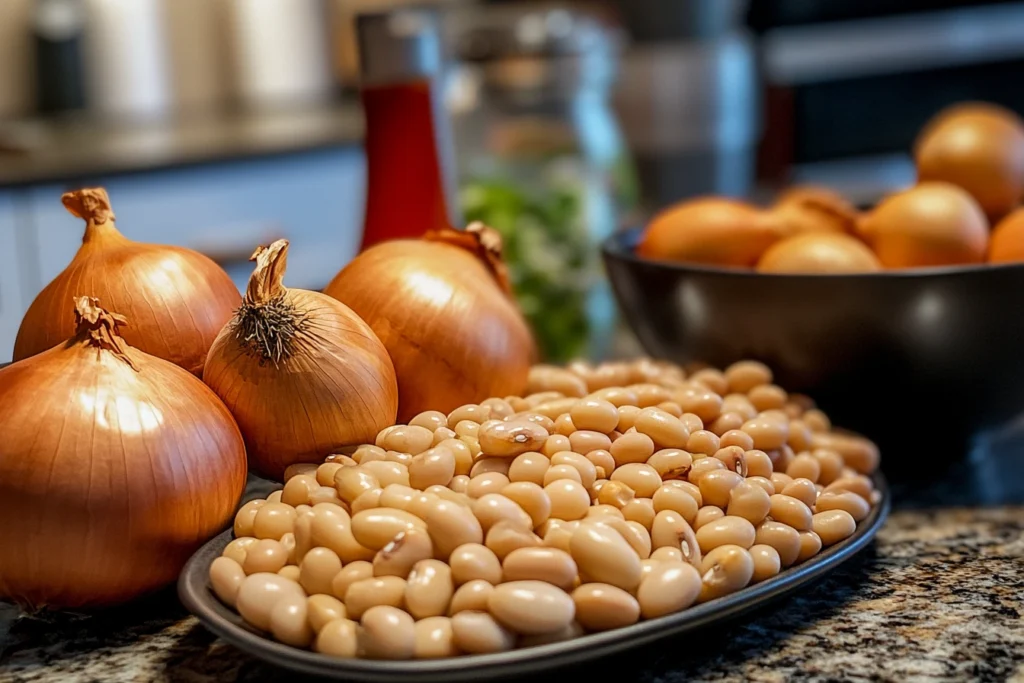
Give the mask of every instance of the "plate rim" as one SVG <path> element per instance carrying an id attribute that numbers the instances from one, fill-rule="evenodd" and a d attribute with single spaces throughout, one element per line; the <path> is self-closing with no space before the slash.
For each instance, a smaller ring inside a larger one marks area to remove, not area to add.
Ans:
<path id="1" fill-rule="evenodd" d="M 279 667 L 313 675 L 367 681 L 403 681 L 443 678 L 447 680 L 473 680 L 484 673 L 493 678 L 534 672 L 622 651 L 728 619 L 781 597 L 825 574 L 854 557 L 872 541 L 888 516 L 891 506 L 891 496 L 885 477 L 877 471 L 872 478 L 882 497 L 850 537 L 826 549 L 807 562 L 788 568 L 775 577 L 723 597 L 671 614 L 613 630 L 585 635 L 571 640 L 495 654 L 467 655 L 440 659 L 397 661 L 336 658 L 279 643 L 243 622 L 238 614 L 219 601 L 208 587 L 208 567 L 231 539 L 233 532 L 228 529 L 204 544 L 188 561 L 180 574 L 177 588 L 180 601 L 209 631 L 256 658 Z"/>

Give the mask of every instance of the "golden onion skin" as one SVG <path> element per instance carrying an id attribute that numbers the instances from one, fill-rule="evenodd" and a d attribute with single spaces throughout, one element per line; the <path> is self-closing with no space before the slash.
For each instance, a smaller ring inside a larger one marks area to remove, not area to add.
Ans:
<path id="1" fill-rule="evenodd" d="M 107 194 L 101 187 L 68 193 L 62 198 L 69 212 L 88 221 L 82 245 L 68 266 L 36 296 L 25 315 L 16 338 L 13 359 L 17 361 L 49 349 L 75 335 L 75 320 L 70 304 L 73 296 L 86 295 L 97 297 L 107 309 L 119 312 L 131 321 L 131 326 L 124 329 L 124 340 L 140 351 L 165 359 L 200 377 L 207 353 L 214 339 L 242 300 L 238 289 L 223 269 L 206 256 L 185 248 L 135 242 L 125 237 L 117 230 Z"/>
<path id="2" fill-rule="evenodd" d="M 1015 113 L 999 106 L 985 103 L 960 103 L 940 112 L 923 129 L 915 143 L 914 154 L 919 180 L 949 182 L 965 189 L 977 200 L 990 222 L 995 223 L 1015 208 L 1024 196 L 1024 121 Z"/>
<path id="3" fill-rule="evenodd" d="M 394 363 L 399 389 L 399 422 L 405 422 L 426 409 L 448 412 L 464 404 L 479 402 L 489 397 L 522 393 L 527 386 L 528 374 L 536 349 L 528 326 L 508 292 L 500 260 L 500 243 L 487 247 L 492 261 L 459 244 L 463 238 L 470 248 L 477 237 L 483 242 L 498 238 L 486 228 L 475 224 L 457 236 L 445 234 L 420 240 L 398 240 L 381 243 L 360 254 L 330 282 L 323 292 L 346 304 L 368 323 L 383 343 Z"/>
<path id="4" fill-rule="evenodd" d="M 993 228 L 989 246 L 988 260 L 992 263 L 1019 263 L 1024 262 L 1024 209 L 1017 209 L 1009 214 Z"/>
<path id="5" fill-rule="evenodd" d="M 877 257 L 864 243 L 845 233 L 831 232 L 805 232 L 790 237 L 774 245 L 762 257 L 757 268 L 758 272 L 784 274 L 840 274 L 877 272 L 882 269 Z"/>
<path id="6" fill-rule="evenodd" d="M 645 258 L 688 263 L 733 267 L 753 267 L 765 251 L 784 235 L 784 225 L 774 215 L 748 203 L 728 198 L 700 197 L 681 202 L 660 212 L 650 221 L 637 248 L 637 253 Z"/>
<path id="7" fill-rule="evenodd" d="M 225 406 L 203 383 L 178 366 L 127 346 L 121 354 L 78 338 L 0 370 L 0 517 L 0 596 L 31 607 L 76 608 L 118 604 L 173 582 L 189 556 L 203 543 L 230 524 L 247 479 L 243 438 Z"/>
<path id="8" fill-rule="evenodd" d="M 245 440 L 252 470 L 279 481 L 290 464 L 321 461 L 345 446 L 372 443 L 380 430 L 394 423 L 398 406 L 398 391 L 394 368 L 385 348 L 371 328 L 344 304 L 323 294 L 299 289 L 285 289 L 282 284 L 288 242 L 281 239 L 265 251 L 266 255 L 252 276 L 246 302 L 276 300 L 287 310 L 296 312 L 303 320 L 292 341 L 292 351 L 276 360 L 264 358 L 240 341 L 236 331 L 238 316 L 226 325 L 212 345 L 202 379 L 220 396 L 237 421 Z"/>
<path id="9" fill-rule="evenodd" d="M 977 264 L 984 261 L 987 253 L 989 236 L 989 227 L 983 211 L 971 195 L 959 186 L 943 182 L 925 182 L 885 198 L 870 212 L 864 215 L 858 225 L 859 235 L 872 249 L 885 269 Z"/>
<path id="10" fill-rule="evenodd" d="M 853 205 L 837 192 L 827 187 L 811 185 L 798 185 L 789 188 L 781 194 L 769 211 L 776 220 L 779 233 L 785 237 L 811 232 L 825 232 L 854 233 L 860 213 Z"/>

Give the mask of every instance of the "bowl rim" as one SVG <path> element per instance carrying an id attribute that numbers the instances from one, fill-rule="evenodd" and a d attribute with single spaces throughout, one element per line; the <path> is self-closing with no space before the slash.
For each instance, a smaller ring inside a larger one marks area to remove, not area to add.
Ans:
<path id="1" fill-rule="evenodd" d="M 884 270 L 876 272 L 852 273 L 764 273 L 751 268 L 709 265 L 643 257 L 636 254 L 635 247 L 644 230 L 644 226 L 633 226 L 609 236 L 602 242 L 601 251 L 605 256 L 640 264 L 676 271 L 745 278 L 770 278 L 789 281 L 812 280 L 889 280 L 922 279 L 956 276 L 969 276 L 983 273 L 1016 272 L 1024 273 L 1024 263 L 977 264 L 948 266 L 937 266 Z"/>

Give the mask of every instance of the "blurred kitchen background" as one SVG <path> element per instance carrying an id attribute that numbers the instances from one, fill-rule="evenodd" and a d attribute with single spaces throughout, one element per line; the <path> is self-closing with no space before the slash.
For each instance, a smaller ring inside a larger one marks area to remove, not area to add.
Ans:
<path id="1" fill-rule="evenodd" d="M 919 127 L 945 104 L 967 99 L 989 100 L 1024 113 L 1024 2 L 937 0 L 596 0 L 562 3 L 438 0 L 444 61 L 436 83 L 449 132 L 458 215 L 486 221 L 504 233 L 520 302 L 534 322 L 549 359 L 616 353 L 627 347 L 601 276 L 595 245 L 613 230 L 638 222 L 659 206 L 704 192 L 765 198 L 787 182 L 820 183 L 865 204 L 914 180 L 909 148 Z M 38 291 L 66 265 L 80 244 L 83 226 L 63 210 L 59 195 L 71 186 L 106 185 L 122 231 L 132 239 L 194 247 L 222 263 L 240 286 L 248 277 L 253 246 L 282 236 L 292 240 L 288 285 L 320 289 L 359 249 L 367 188 L 355 16 L 400 6 L 402 0 L 0 0 L 0 359 L 8 360 L 21 317 Z"/>

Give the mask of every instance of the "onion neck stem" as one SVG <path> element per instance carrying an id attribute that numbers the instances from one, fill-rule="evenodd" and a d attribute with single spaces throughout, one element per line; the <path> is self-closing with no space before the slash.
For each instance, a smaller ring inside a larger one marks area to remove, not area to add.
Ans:
<path id="1" fill-rule="evenodd" d="M 138 368 L 127 354 L 128 347 L 119 333 L 119 327 L 128 323 L 125 317 L 118 314 L 109 312 L 99 306 L 99 299 L 87 296 L 77 296 L 75 301 L 76 335 L 72 341 L 85 344 L 111 353 L 138 372 Z"/>
<path id="2" fill-rule="evenodd" d="M 485 266 L 501 289 L 507 296 L 512 296 L 512 289 L 506 265 L 502 256 L 502 242 L 500 233 L 478 221 L 472 223 L 463 230 L 448 228 L 430 231 L 424 236 L 424 240 L 439 242 L 458 247 L 473 254 Z"/>
<path id="3" fill-rule="evenodd" d="M 256 265 L 248 283 L 245 298 L 247 303 L 254 305 L 266 304 L 283 296 L 287 290 L 283 285 L 283 279 L 287 264 L 288 240 L 280 239 L 266 247 L 259 246 L 250 258 Z"/>
<path id="4" fill-rule="evenodd" d="M 104 239 L 116 239 L 120 241 L 127 241 L 115 227 L 115 216 L 111 206 L 108 194 L 103 188 L 86 188 L 65 193 L 62 197 L 62 202 L 67 210 L 74 216 L 84 219 L 87 224 L 82 244 L 87 244 Z"/>
<path id="5" fill-rule="evenodd" d="M 97 223 L 90 220 L 87 224 L 83 239 L 83 244 L 89 244 L 100 240 L 117 239 L 123 241 L 128 241 L 117 229 L 113 221 L 106 221 L 101 223 Z"/>
<path id="6" fill-rule="evenodd" d="M 855 210 L 833 204 L 815 197 L 807 197 L 788 205 L 779 206 L 775 211 L 781 210 L 783 214 L 782 222 L 785 222 L 785 211 L 803 211 L 811 214 L 815 214 L 824 221 L 829 222 L 848 233 L 855 233 L 860 217 Z"/>

